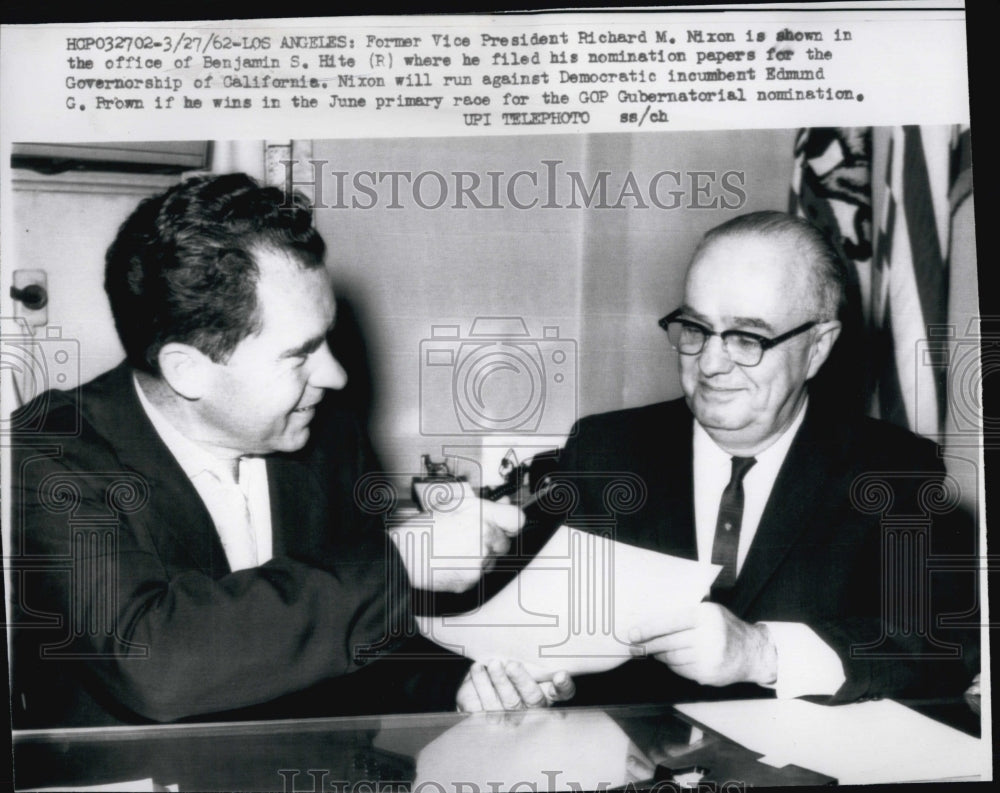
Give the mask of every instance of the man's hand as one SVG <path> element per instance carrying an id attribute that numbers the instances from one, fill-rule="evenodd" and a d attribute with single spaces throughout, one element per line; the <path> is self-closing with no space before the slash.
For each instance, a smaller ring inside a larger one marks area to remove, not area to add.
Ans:
<path id="1" fill-rule="evenodd" d="M 461 712 L 496 711 L 509 711 L 550 707 L 553 703 L 570 699 L 575 693 L 575 683 L 566 672 L 557 672 L 551 681 L 536 682 L 521 663 L 514 661 L 503 662 L 493 660 L 485 664 L 474 663 L 460 687 L 456 699 L 457 709 Z"/>
<path id="2" fill-rule="evenodd" d="M 467 493 L 451 504 L 439 505 L 439 509 L 406 522 L 389 532 L 400 552 L 412 586 L 417 589 L 454 592 L 462 592 L 472 587 L 494 563 L 496 558 L 509 550 L 511 540 L 524 526 L 524 515 L 517 506 L 481 500 Z"/>
<path id="3" fill-rule="evenodd" d="M 976 715 L 981 713 L 981 689 L 980 674 L 976 674 L 970 686 L 964 694 L 964 699 Z"/>
<path id="4" fill-rule="evenodd" d="M 763 685 L 774 684 L 777 674 L 777 653 L 766 626 L 746 623 L 718 604 L 703 602 L 693 607 L 669 612 L 654 622 L 633 627 L 628 634 L 636 655 L 647 654 L 664 663 L 676 673 L 704 685 L 722 686 L 740 682 L 751 682 Z"/>

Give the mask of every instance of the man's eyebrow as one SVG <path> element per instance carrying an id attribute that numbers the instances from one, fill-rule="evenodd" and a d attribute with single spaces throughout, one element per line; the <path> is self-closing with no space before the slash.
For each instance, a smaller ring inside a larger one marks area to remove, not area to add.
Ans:
<path id="1" fill-rule="evenodd" d="M 334 323 L 332 321 L 330 325 L 323 333 L 312 338 L 295 348 L 282 352 L 279 357 L 283 359 L 296 357 L 307 356 L 318 349 L 327 339 L 329 333 L 332 331 Z"/>
<path id="2" fill-rule="evenodd" d="M 688 304 L 684 304 L 678 309 L 678 313 L 683 316 L 699 321 L 709 327 L 711 327 L 711 322 L 702 314 L 693 309 Z"/>
<path id="3" fill-rule="evenodd" d="M 306 356 L 318 349 L 325 340 L 325 336 L 319 336 L 308 340 L 298 347 L 282 352 L 279 358 L 291 358 L 295 357 Z"/>
<path id="4" fill-rule="evenodd" d="M 733 325 L 729 329 L 757 329 L 772 333 L 775 332 L 773 326 L 769 323 L 762 319 L 757 317 L 738 317 L 733 317 Z M 679 310 L 681 315 L 697 321 L 709 328 L 713 328 L 713 323 L 704 315 L 684 303 Z"/>
<path id="5" fill-rule="evenodd" d="M 762 319 L 755 317 L 734 317 L 734 325 L 739 328 L 750 328 L 762 330 L 773 333 L 775 330 L 771 324 Z"/>

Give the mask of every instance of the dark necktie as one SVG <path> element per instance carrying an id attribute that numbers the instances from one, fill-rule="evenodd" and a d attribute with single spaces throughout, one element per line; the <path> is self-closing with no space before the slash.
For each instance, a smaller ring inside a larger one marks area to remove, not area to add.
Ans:
<path id="1" fill-rule="evenodd" d="M 744 493 L 742 483 L 744 476 L 756 462 L 755 458 L 733 457 L 731 478 L 722 495 L 718 516 L 711 559 L 712 563 L 724 566 L 712 587 L 712 594 L 727 593 L 735 583 L 740 530 L 744 506 Z"/>

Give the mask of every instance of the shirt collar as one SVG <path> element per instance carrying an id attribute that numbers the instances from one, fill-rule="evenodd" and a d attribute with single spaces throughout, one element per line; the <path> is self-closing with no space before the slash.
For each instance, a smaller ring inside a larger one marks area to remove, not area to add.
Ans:
<path id="1" fill-rule="evenodd" d="M 173 455 L 188 478 L 193 479 L 204 471 L 210 472 L 224 482 L 233 480 L 232 469 L 229 461 L 213 454 L 186 436 L 157 408 L 150 401 L 133 373 L 133 383 L 139 402 L 160 438 Z"/>
<path id="2" fill-rule="evenodd" d="M 786 456 L 791 444 L 803 422 L 808 408 L 808 396 L 795 418 L 778 439 L 764 450 L 754 456 L 757 462 L 747 475 L 767 469 L 777 471 Z M 712 464 L 728 465 L 733 455 L 720 448 L 696 419 L 694 425 L 694 454 Z"/>

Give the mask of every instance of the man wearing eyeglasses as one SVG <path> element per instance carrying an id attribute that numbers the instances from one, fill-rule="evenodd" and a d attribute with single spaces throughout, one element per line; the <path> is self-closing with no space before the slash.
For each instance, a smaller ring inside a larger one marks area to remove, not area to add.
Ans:
<path id="1" fill-rule="evenodd" d="M 844 292 L 842 264 L 820 232 L 807 222 L 778 212 L 759 212 L 736 218 L 709 231 L 697 249 L 686 278 L 683 304 L 660 321 L 678 357 L 684 399 L 585 418 L 579 422 L 561 456 L 561 476 L 578 474 L 579 506 L 565 518 L 605 512 L 599 494 L 588 486 L 595 472 L 627 471 L 642 476 L 648 496 L 633 514 L 616 515 L 616 539 L 674 555 L 708 561 L 722 567 L 708 598 L 693 608 L 675 608 L 667 601 L 646 624 L 616 627 L 639 658 L 607 674 L 579 677 L 576 702 L 724 698 L 816 695 L 840 702 L 889 696 L 959 693 L 969 684 L 977 659 L 969 614 L 976 602 L 972 575 L 953 582 L 945 571 L 929 577 L 923 555 L 975 554 L 972 533 L 953 507 L 927 510 L 929 493 L 940 493 L 944 469 L 934 444 L 888 424 L 831 409 L 809 389 L 838 339 Z M 882 514 L 871 501 L 879 485 L 891 491 L 893 515 L 919 515 L 907 525 L 927 528 L 893 535 L 908 548 L 909 557 L 883 545 Z M 964 614 L 947 627 L 938 617 Z"/>

